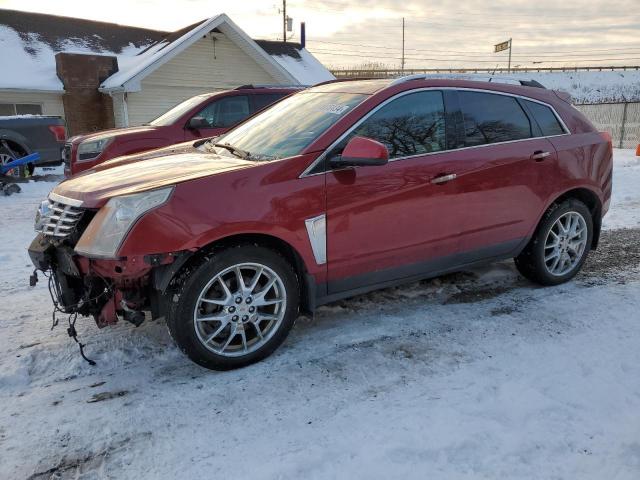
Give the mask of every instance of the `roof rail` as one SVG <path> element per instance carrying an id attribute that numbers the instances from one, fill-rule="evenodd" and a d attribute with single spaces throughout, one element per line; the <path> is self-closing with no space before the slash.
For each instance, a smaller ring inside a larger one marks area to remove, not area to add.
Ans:
<path id="1" fill-rule="evenodd" d="M 532 79 L 526 79 L 511 77 L 500 76 L 480 74 L 417 74 L 399 77 L 394 80 L 390 85 L 391 86 L 401 84 L 408 81 L 417 80 L 442 79 L 465 80 L 482 81 L 496 83 L 510 84 L 526 86 L 538 88 L 545 88 L 542 84 Z"/>
<path id="2" fill-rule="evenodd" d="M 245 84 L 247 85 L 242 85 L 238 87 L 234 88 L 234 90 L 249 89 L 286 89 L 290 88 L 293 89 L 308 88 L 310 85 L 294 84 L 279 85 L 275 84 Z"/>
<path id="3" fill-rule="evenodd" d="M 350 78 L 337 78 L 330 80 L 325 81 L 312 85 L 315 87 L 330 84 L 344 82 L 356 81 L 369 80 L 385 80 L 385 77 L 354 77 Z"/>

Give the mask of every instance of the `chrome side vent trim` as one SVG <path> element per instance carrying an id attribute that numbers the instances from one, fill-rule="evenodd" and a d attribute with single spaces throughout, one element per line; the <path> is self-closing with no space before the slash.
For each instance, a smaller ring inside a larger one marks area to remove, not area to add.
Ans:
<path id="1" fill-rule="evenodd" d="M 305 224 L 309 238 L 315 260 L 318 265 L 322 265 L 326 263 L 326 214 L 321 215 L 305 220 Z"/>

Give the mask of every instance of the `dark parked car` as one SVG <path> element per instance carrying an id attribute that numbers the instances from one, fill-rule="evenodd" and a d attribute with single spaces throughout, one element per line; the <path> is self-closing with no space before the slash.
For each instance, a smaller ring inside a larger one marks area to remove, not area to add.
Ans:
<path id="1" fill-rule="evenodd" d="M 262 87 L 246 85 L 233 90 L 198 95 L 184 101 L 144 126 L 113 129 L 73 137 L 67 143 L 64 154 L 66 177 L 74 175 L 91 168 L 98 164 L 117 157 L 154 149 L 190 140 L 210 137 L 222 134 L 254 113 L 301 89 L 301 87 Z"/>
<path id="2" fill-rule="evenodd" d="M 121 317 L 138 325 L 148 311 L 153 318 L 165 317 L 173 339 L 192 360 L 208 368 L 227 369 L 246 365 L 268 356 L 283 342 L 300 311 L 311 312 L 318 305 L 383 287 L 396 285 L 510 257 L 525 277 L 544 286 L 568 281 L 579 271 L 591 249 L 597 248 L 602 218 L 609 208 L 612 184 L 612 148 L 610 137 L 597 131 L 582 114 L 549 89 L 495 83 L 410 77 L 394 80 L 347 81 L 324 84 L 289 97 L 218 138 L 163 156 L 116 165 L 67 180 L 56 187 L 37 215 L 38 234 L 29 249 L 36 268 L 50 272 L 58 303 L 65 312 L 93 316 L 100 327 L 114 323 Z"/>
<path id="3" fill-rule="evenodd" d="M 59 116 L 26 115 L 24 116 L 16 116 L 0 117 L 0 163 L 3 165 L 13 160 L 35 152 L 39 153 L 41 158 L 37 165 L 59 165 L 62 160 L 62 151 L 64 147 L 66 136 L 65 121 Z M 31 169 L 36 165 L 29 165 Z"/>

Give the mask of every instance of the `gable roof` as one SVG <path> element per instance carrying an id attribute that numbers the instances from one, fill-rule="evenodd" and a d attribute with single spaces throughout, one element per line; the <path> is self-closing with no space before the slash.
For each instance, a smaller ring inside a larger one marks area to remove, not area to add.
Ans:
<path id="1" fill-rule="evenodd" d="M 140 88 L 140 80 L 212 30 L 222 32 L 281 83 L 310 85 L 334 78 L 328 70 L 298 44 L 266 41 L 250 39 L 229 17 L 223 14 L 201 21 L 174 32 L 168 32 L 74 18 L 28 12 L 0 9 L 0 65 L 9 65 L 0 77 L 0 89 L 64 91 L 62 83 L 56 75 L 55 55 L 60 52 L 115 56 L 120 70 L 103 82 L 100 90 L 107 91 L 121 90 L 134 91 Z"/>
<path id="2" fill-rule="evenodd" d="M 132 64 L 123 66 L 120 70 L 105 80 L 100 87 L 100 91 L 112 91 L 116 90 L 135 91 L 140 89 L 140 81 L 145 77 L 165 63 L 186 49 L 205 35 L 215 29 L 223 33 L 276 79 L 283 83 L 296 83 L 295 78 L 252 40 L 225 14 L 221 14 L 194 25 L 192 29 L 172 40 L 166 38 L 157 43 L 139 55 Z"/>

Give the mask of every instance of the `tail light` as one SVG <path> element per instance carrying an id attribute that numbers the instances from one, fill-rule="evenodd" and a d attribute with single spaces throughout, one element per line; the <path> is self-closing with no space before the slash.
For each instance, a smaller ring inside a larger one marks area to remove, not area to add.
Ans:
<path id="1" fill-rule="evenodd" d="M 640 144 L 639 144 L 636 150 L 636 156 L 639 156 L 640 158 Z"/>
<path id="2" fill-rule="evenodd" d="M 49 129 L 53 134 L 58 142 L 64 142 L 66 139 L 66 128 L 62 125 L 53 125 L 48 127 Z"/>

